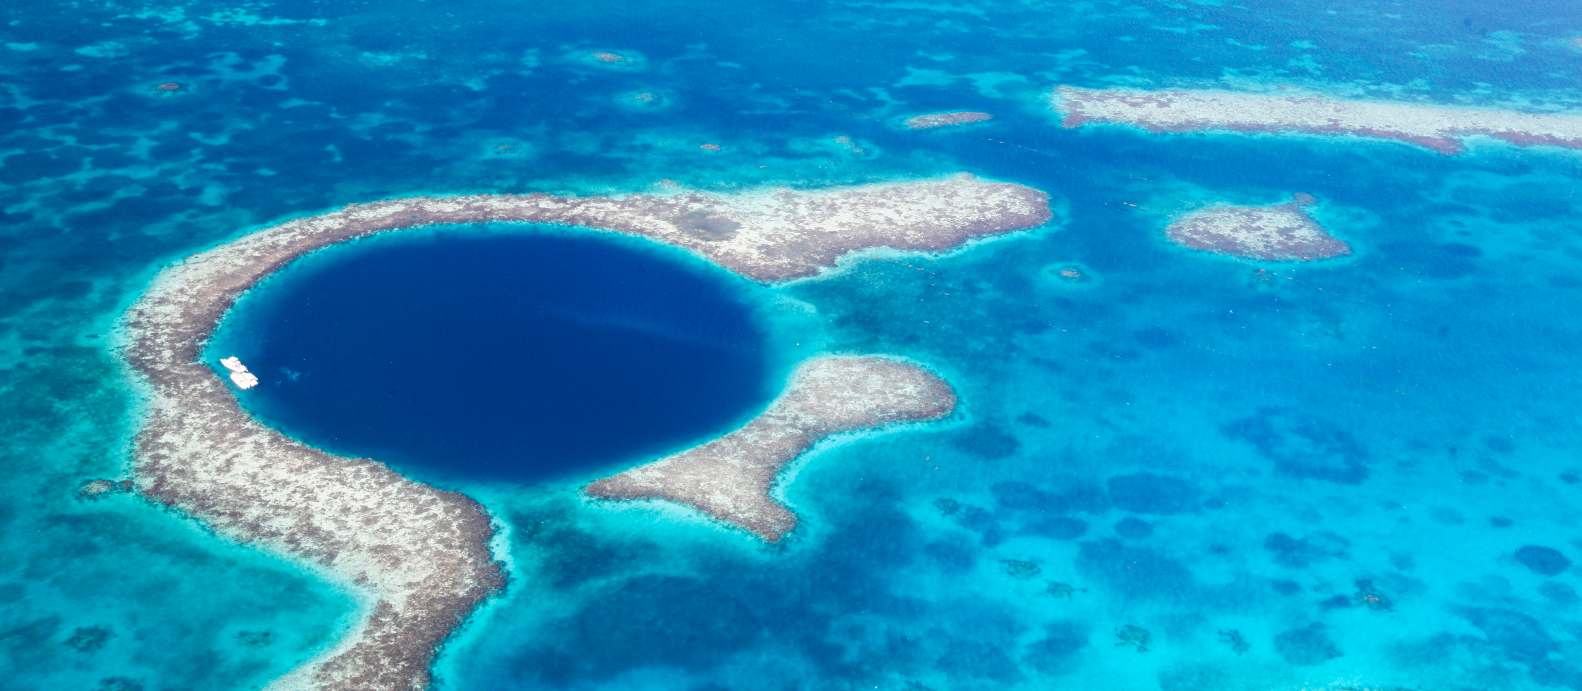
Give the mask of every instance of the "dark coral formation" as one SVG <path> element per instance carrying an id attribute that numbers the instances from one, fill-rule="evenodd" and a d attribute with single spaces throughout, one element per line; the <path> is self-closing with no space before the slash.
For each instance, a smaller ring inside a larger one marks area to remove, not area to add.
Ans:
<path id="1" fill-rule="evenodd" d="M 1219 641 L 1230 647 L 1237 655 L 1241 655 L 1249 651 L 1251 647 L 1239 630 L 1232 629 L 1228 630 L 1219 630 L 1217 633 Z"/>
<path id="2" fill-rule="evenodd" d="M 1034 578 L 1042 573 L 1042 567 L 1037 563 L 1032 561 L 1010 560 L 1001 560 L 1002 569 L 1005 573 L 1013 578 L 1024 580 Z"/>
<path id="3" fill-rule="evenodd" d="M 239 631 L 236 635 L 236 639 L 239 644 L 245 647 L 254 648 L 260 648 L 267 647 L 275 643 L 279 636 L 269 631 Z"/>
<path id="4" fill-rule="evenodd" d="M 1195 594 L 1198 586 L 1189 569 L 1179 561 L 1148 549 L 1127 545 L 1113 538 L 1095 541 L 1079 543 L 1079 551 L 1074 564 L 1081 575 L 1089 581 L 1104 584 L 1115 597 L 1127 600 L 1183 600 Z"/>
<path id="5" fill-rule="evenodd" d="M 63 644 L 81 653 L 93 652 L 103 648 L 115 634 L 107 628 L 94 626 L 78 628 L 73 633 Z"/>
<path id="6" fill-rule="evenodd" d="M 1045 592 L 1052 596 L 1069 600 L 1073 599 L 1076 592 L 1076 588 L 1069 584 L 1053 581 L 1047 581 Z"/>
<path id="7" fill-rule="evenodd" d="M 1153 525 L 1133 517 L 1127 517 L 1116 523 L 1113 529 L 1118 536 L 1129 539 L 1143 539 L 1152 536 L 1154 529 Z"/>
<path id="8" fill-rule="evenodd" d="M 1361 484 L 1369 477 L 1367 452 L 1348 431 L 1329 420 L 1313 416 L 1293 414 L 1275 408 L 1264 408 L 1254 416 L 1233 421 L 1221 429 L 1230 438 L 1244 441 L 1254 446 L 1260 455 L 1272 461 L 1280 474 L 1300 479 L 1315 479 L 1350 485 Z"/>
<path id="9" fill-rule="evenodd" d="M 1086 533 L 1088 529 L 1087 523 L 1078 519 L 1060 516 L 1049 516 L 1032 521 L 1026 525 L 1024 531 L 1028 533 L 1044 536 L 1059 540 L 1072 540 L 1080 537 Z"/>
<path id="10" fill-rule="evenodd" d="M 1079 651 L 1088 645 L 1088 634 L 1085 628 L 1075 622 L 1067 621 L 1057 621 L 1048 625 L 1045 629 L 1043 638 L 1029 645 L 1027 654 L 1024 660 L 1041 673 L 1048 675 L 1060 674 L 1069 671 Z"/>
<path id="11" fill-rule="evenodd" d="M 1141 653 L 1148 652 L 1151 641 L 1151 633 L 1145 629 L 1134 625 L 1127 625 L 1116 631 L 1117 642 L 1116 647 L 1133 647 L 1136 651 Z"/>
<path id="12" fill-rule="evenodd" d="M 98 691 L 143 691 L 144 687 L 133 678 L 119 677 L 109 677 L 101 679 L 99 684 Z"/>
<path id="13" fill-rule="evenodd" d="M 1111 501 L 1116 508 L 1134 513 L 1151 514 L 1174 514 L 1195 512 L 1198 508 L 1199 491 L 1195 485 L 1183 479 L 1149 473 L 1138 473 L 1113 477 L 1106 482 Z"/>
<path id="14" fill-rule="evenodd" d="M 1352 601 L 1357 605 L 1376 611 L 1393 611 L 1393 602 L 1373 585 L 1372 581 L 1367 579 L 1360 579 L 1355 582 L 1357 590 L 1352 597 Z"/>
<path id="15" fill-rule="evenodd" d="M 1313 564 L 1336 558 L 1344 559 L 1351 544 L 1349 540 L 1337 534 L 1326 532 L 1317 532 L 1298 540 L 1284 533 L 1273 533 L 1267 536 L 1264 542 L 1264 548 L 1272 554 L 1277 563 L 1288 568 L 1304 569 Z"/>
<path id="16" fill-rule="evenodd" d="M 1520 548 L 1514 554 L 1516 560 L 1535 573 L 1546 576 L 1553 576 L 1558 575 L 1568 569 L 1572 562 L 1556 549 L 1535 545 L 1528 545 Z"/>
<path id="17" fill-rule="evenodd" d="M 1297 666 L 1308 666 L 1321 664 L 1344 654 L 1329 636 L 1326 627 L 1319 623 L 1313 623 L 1306 626 L 1290 629 L 1276 636 L 1274 643 L 1277 650 L 1287 663 Z"/>
<path id="18" fill-rule="evenodd" d="M 129 480 L 115 481 L 103 478 L 86 481 L 78 487 L 77 494 L 79 498 L 89 500 L 97 500 L 120 494 L 128 493 L 133 490 L 133 483 Z"/>

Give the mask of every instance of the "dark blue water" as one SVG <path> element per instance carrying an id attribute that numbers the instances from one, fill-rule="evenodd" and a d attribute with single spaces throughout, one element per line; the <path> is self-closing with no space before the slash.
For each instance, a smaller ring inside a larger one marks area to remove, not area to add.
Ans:
<path id="1" fill-rule="evenodd" d="M 372 456 L 454 477 L 530 480 L 582 471 L 718 433 L 765 402 L 767 369 L 763 330 L 743 298 L 742 286 L 722 270 L 708 272 L 627 242 L 592 237 L 508 232 L 492 237 L 458 233 L 364 241 L 267 283 L 243 323 L 227 328 L 258 336 L 246 364 L 262 378 L 246 402 L 292 435 L 343 453 Z"/>

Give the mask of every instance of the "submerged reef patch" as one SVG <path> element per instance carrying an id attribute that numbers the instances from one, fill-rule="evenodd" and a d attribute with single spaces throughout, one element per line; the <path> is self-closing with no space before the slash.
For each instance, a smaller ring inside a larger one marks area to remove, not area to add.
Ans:
<path id="1" fill-rule="evenodd" d="M 1100 90 L 1061 86 L 1052 93 L 1052 105 L 1063 117 L 1062 125 L 1071 129 L 1091 122 L 1132 125 L 1153 132 L 1176 132 L 1222 130 L 1263 133 L 1286 132 L 1326 135 L 1346 135 L 1397 140 L 1421 145 L 1443 154 L 1456 154 L 1463 150 L 1462 138 L 1480 134 L 1520 145 L 1546 145 L 1582 149 L 1582 115 L 1537 114 L 1508 110 L 1475 109 L 1419 104 L 1336 99 L 1326 96 L 1179 90 L 1147 91 L 1123 89 Z"/>
<path id="2" fill-rule="evenodd" d="M 1138 473 L 1113 477 L 1106 481 L 1110 498 L 1114 506 L 1125 511 L 1144 514 L 1171 514 L 1190 513 L 1197 510 L 1200 492 L 1195 485 L 1184 479 L 1150 473 Z"/>
<path id="3" fill-rule="evenodd" d="M 1367 480 L 1370 473 L 1365 461 L 1369 458 L 1367 451 L 1349 432 L 1332 421 L 1314 416 L 1295 414 L 1281 409 L 1262 408 L 1253 416 L 1232 421 L 1221 428 L 1226 437 L 1250 443 L 1261 456 L 1271 461 L 1280 474 L 1299 479 L 1313 479 L 1356 486 Z"/>
<path id="4" fill-rule="evenodd" d="M 1556 576 L 1568 569 L 1572 562 L 1559 551 L 1553 548 L 1535 545 L 1528 545 L 1520 548 L 1514 554 L 1516 560 L 1524 566 L 1536 573 L 1545 576 Z"/>
<path id="5" fill-rule="evenodd" d="M 836 433 L 941 417 L 954 410 L 956 395 L 945 382 L 915 366 L 878 358 L 829 357 L 806 363 L 795 372 L 785 392 L 763 413 L 739 430 L 701 446 L 592 483 L 585 491 L 592 496 L 614 500 L 662 499 L 691 506 L 719 520 L 742 528 L 770 542 L 778 541 L 796 526 L 796 515 L 769 495 L 781 469 L 819 440 Z"/>
<path id="6" fill-rule="evenodd" d="M 1074 563 L 1077 572 L 1089 581 L 1104 584 L 1116 598 L 1140 601 L 1154 599 L 1170 601 L 1185 599 L 1199 587 L 1186 565 L 1173 558 L 1145 548 L 1129 546 L 1109 537 L 1097 541 L 1079 543 L 1079 551 Z"/>
<path id="7" fill-rule="evenodd" d="M 1352 543 L 1344 537 L 1330 532 L 1320 531 L 1299 540 L 1282 532 L 1273 533 L 1267 536 L 1263 544 L 1264 549 L 1271 553 L 1275 562 L 1283 567 L 1295 569 L 1305 569 L 1315 563 L 1319 563 L 1333 559 L 1346 559 Z"/>
<path id="8" fill-rule="evenodd" d="M 131 492 L 134 484 L 129 480 L 122 480 L 118 481 L 100 478 L 86 481 L 77 488 L 77 495 L 80 499 L 93 500 L 103 499 L 115 495 Z"/>
<path id="9" fill-rule="evenodd" d="M 1306 194 L 1296 194 L 1289 203 L 1267 206 L 1218 205 L 1199 210 L 1172 223 L 1166 228 L 1166 235 L 1173 243 L 1189 248 L 1246 258 L 1273 261 L 1310 261 L 1351 254 L 1351 248 L 1344 242 L 1332 236 L 1302 209 L 1316 203 L 1316 199 Z"/>
<path id="10" fill-rule="evenodd" d="M 1306 626 L 1290 629 L 1276 636 L 1274 642 L 1275 648 L 1288 664 L 1295 666 L 1309 666 L 1321 664 L 1344 654 L 1329 636 L 1326 627 L 1319 623 L 1312 623 Z"/>
<path id="11" fill-rule="evenodd" d="M 239 295 L 298 257 L 332 244 L 380 232 L 423 226 L 504 222 L 564 224 L 631 234 L 690 249 L 743 276 L 765 282 L 812 276 L 849 251 L 880 246 L 928 252 L 953 248 L 972 238 L 1040 225 L 1051 218 L 1045 194 L 1029 188 L 960 176 L 946 180 L 876 185 L 810 192 L 771 189 L 728 196 L 682 193 L 672 196 L 568 198 L 540 194 L 398 199 L 361 205 L 282 223 L 167 266 L 124 317 L 125 359 L 147 385 L 145 413 L 134 446 L 133 484 L 139 494 L 202 522 L 222 537 L 298 558 L 365 596 L 367 617 L 333 650 L 292 672 L 279 683 L 292 687 L 401 691 L 427 688 L 435 650 L 478 604 L 504 585 L 503 568 L 488 550 L 494 527 L 483 508 L 468 497 L 413 482 L 374 460 L 338 457 L 301 444 L 262 424 L 241 409 L 232 391 L 200 357 L 204 343 Z M 884 359 L 817 360 L 801 372 L 809 388 L 794 388 L 781 399 L 792 416 L 764 429 L 797 432 L 774 439 L 790 446 L 819 434 L 946 414 L 956 401 L 948 386 L 917 368 Z M 787 513 L 753 518 L 766 537 L 791 528 Z"/>

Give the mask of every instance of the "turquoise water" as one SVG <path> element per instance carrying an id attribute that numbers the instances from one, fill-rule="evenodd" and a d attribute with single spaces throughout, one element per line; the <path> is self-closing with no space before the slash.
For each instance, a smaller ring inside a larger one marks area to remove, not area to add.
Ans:
<path id="1" fill-rule="evenodd" d="M 1108 126 L 1064 131 L 1042 99 L 1052 86 L 1258 88 L 1284 83 L 1342 96 L 1577 110 L 1582 12 L 1570 3 L 1163 3 L 610 3 L 597 5 L 288 3 L 233 5 L 202 2 L 136 6 L 23 3 L 0 28 L 0 368 L 4 501 L 0 512 L 0 688 L 256 689 L 335 639 L 352 601 L 289 563 L 221 541 L 130 496 L 78 501 L 80 481 L 123 476 L 137 399 L 114 355 L 113 322 L 162 264 L 286 218 L 386 196 L 488 192 L 641 192 L 662 178 L 722 193 L 762 183 L 810 187 L 969 172 L 1049 191 L 1061 219 L 1043 229 L 941 257 L 875 256 L 822 279 L 752 290 L 745 300 L 766 319 L 773 377 L 803 353 L 890 353 L 930 365 L 958 389 L 963 406 L 949 421 L 824 447 L 799 467 L 784 494 L 803 524 L 774 548 L 676 511 L 586 503 L 575 491 L 597 468 L 551 481 L 448 479 L 500 519 L 514 568 L 510 586 L 449 643 L 436 668 L 441 689 L 1346 689 L 1582 689 L 1582 542 L 1576 348 L 1582 308 L 1576 152 L 1477 143 L 1455 158 L 1395 143 L 1276 136 L 1150 135 Z M 1356 252 L 1336 263 L 1261 266 L 1179 250 L 1162 237 L 1169 217 L 1208 202 L 1274 204 L 1302 191 L 1321 199 L 1314 216 Z M 904 117 L 942 110 L 986 110 L 996 119 L 962 130 L 902 131 Z M 1073 264 L 1093 280 L 1067 284 L 1055 272 Z M 607 49 L 631 58 L 612 66 L 587 57 Z"/>

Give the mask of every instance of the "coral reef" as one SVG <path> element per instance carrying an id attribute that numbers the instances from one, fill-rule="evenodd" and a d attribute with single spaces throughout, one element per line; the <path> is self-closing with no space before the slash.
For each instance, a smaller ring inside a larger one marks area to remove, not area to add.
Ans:
<path id="1" fill-rule="evenodd" d="M 240 409 L 232 392 L 197 358 L 217 323 L 243 291 L 305 253 L 374 233 L 421 226 L 499 222 L 566 224 L 635 235 L 689 249 L 753 280 L 777 281 L 814 275 L 848 251 L 881 246 L 926 252 L 954 248 L 968 239 L 1042 224 L 1051 217 L 1045 194 L 1027 187 L 958 178 L 805 192 L 777 188 L 727 196 L 680 192 L 672 196 L 568 198 L 540 194 L 401 199 L 371 203 L 286 222 L 187 258 L 163 270 L 123 318 L 124 358 L 147 385 L 144 417 L 135 441 L 133 483 L 139 494 L 201 521 L 223 537 L 298 558 L 365 596 L 366 618 L 335 648 L 278 682 L 292 688 L 401 690 L 426 688 L 436 649 L 477 604 L 504 585 L 504 574 L 487 547 L 494 533 L 489 515 L 468 497 L 415 483 L 373 460 L 337 457 L 306 446 L 264 426 Z M 737 433 L 661 464 L 699 471 L 696 482 L 735 487 L 739 495 L 688 495 L 681 484 L 668 487 L 770 540 L 794 527 L 795 517 L 766 495 L 779 467 L 828 433 L 946 415 L 956 401 L 947 385 L 916 367 L 886 360 L 834 358 L 808 364 L 774 409 Z M 738 453 L 754 442 L 774 445 L 755 455 Z M 626 478 L 666 476 L 651 466 Z M 624 485 L 635 498 L 652 485 Z"/>
<path id="2" fill-rule="evenodd" d="M 1462 138 L 1480 134 L 1520 145 L 1546 145 L 1582 149 L 1582 116 L 1561 114 L 1537 114 L 1512 111 L 1338 99 L 1314 95 L 1173 90 L 1149 91 L 1121 89 L 1099 90 L 1061 86 L 1052 93 L 1052 106 L 1062 114 L 1064 127 L 1077 127 L 1091 122 L 1133 125 L 1154 132 L 1225 130 L 1249 132 L 1292 132 L 1325 135 L 1346 135 L 1397 140 L 1417 144 L 1447 155 L 1463 151 Z"/>
<path id="3" fill-rule="evenodd" d="M 927 129 L 983 121 L 992 119 L 992 114 L 981 112 L 945 112 L 916 116 L 905 120 L 902 124 L 911 129 Z"/>
<path id="4" fill-rule="evenodd" d="M 1127 625 L 1116 631 L 1117 642 L 1116 647 L 1134 647 L 1137 652 L 1142 653 L 1147 652 L 1151 643 L 1151 633 L 1145 629 L 1134 625 Z"/>
<path id="5" fill-rule="evenodd" d="M 1168 226 L 1166 234 L 1172 242 L 1185 247 L 1240 257 L 1273 261 L 1309 261 L 1351 254 L 1348 244 L 1333 237 L 1301 208 L 1317 202 L 1312 196 L 1297 193 L 1290 203 L 1267 206 L 1244 206 L 1224 205 L 1208 207 L 1181 218 Z"/>
<path id="6" fill-rule="evenodd" d="M 1154 525 L 1133 517 L 1126 517 L 1114 525 L 1113 529 L 1118 536 L 1129 539 L 1143 539 L 1152 535 L 1154 531 Z"/>
<path id="7" fill-rule="evenodd" d="M 956 395 L 946 383 L 916 366 L 878 358 L 828 357 L 805 363 L 794 373 L 785 392 L 766 411 L 735 432 L 695 448 L 592 483 L 585 491 L 591 496 L 614 500 L 663 499 L 691 506 L 719 520 L 742 528 L 770 542 L 778 541 L 796 526 L 796 515 L 769 495 L 782 468 L 823 438 L 841 432 L 942 417 L 954 410 Z"/>
<path id="8" fill-rule="evenodd" d="M 1232 629 L 1230 630 L 1219 630 L 1217 633 L 1220 642 L 1228 645 L 1238 656 L 1247 652 L 1251 649 L 1250 644 L 1246 642 L 1239 630 Z"/>
<path id="9" fill-rule="evenodd" d="M 1017 579 L 1030 579 L 1039 575 L 1042 571 L 1041 567 L 1038 563 L 1030 561 L 1010 560 L 1001 560 L 1001 565 L 1006 574 Z"/>
<path id="10" fill-rule="evenodd" d="M 114 635 L 112 631 L 106 628 L 94 626 L 78 628 L 73 633 L 63 644 L 79 652 L 86 653 L 92 652 L 102 649 Z"/>
<path id="11" fill-rule="evenodd" d="M 1393 607 L 1393 602 L 1373 585 L 1372 581 L 1367 579 L 1360 579 L 1355 582 L 1358 591 L 1352 596 L 1352 600 L 1355 604 L 1363 606 L 1375 611 L 1391 611 Z"/>
<path id="12" fill-rule="evenodd" d="M 277 640 L 278 636 L 272 632 L 268 631 L 239 631 L 236 635 L 236 639 L 239 644 L 245 647 L 256 648 L 261 648 L 270 646 Z"/>
<path id="13" fill-rule="evenodd" d="M 96 500 L 119 494 L 127 493 L 133 491 L 133 483 L 129 480 L 115 481 L 103 478 L 86 481 L 79 486 L 77 492 L 79 498 L 90 500 Z"/>
<path id="14" fill-rule="evenodd" d="M 1567 570 L 1571 565 L 1571 561 L 1556 549 L 1543 546 L 1529 545 L 1520 548 L 1515 552 L 1514 556 L 1517 561 L 1535 573 L 1545 576 L 1555 576 Z"/>
<path id="15" fill-rule="evenodd" d="M 1324 625 L 1319 623 L 1312 623 L 1306 626 L 1290 629 L 1276 636 L 1274 643 L 1276 649 L 1288 664 L 1296 666 L 1308 666 L 1321 664 L 1344 654 L 1330 638 Z"/>
<path id="16" fill-rule="evenodd" d="M 1069 584 L 1053 581 L 1047 581 L 1045 592 L 1054 597 L 1070 600 L 1074 599 L 1074 595 L 1077 591 L 1075 587 Z"/>

